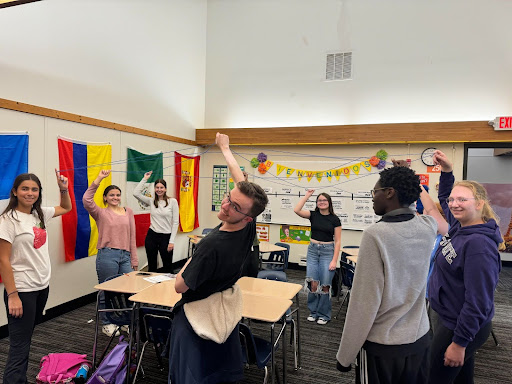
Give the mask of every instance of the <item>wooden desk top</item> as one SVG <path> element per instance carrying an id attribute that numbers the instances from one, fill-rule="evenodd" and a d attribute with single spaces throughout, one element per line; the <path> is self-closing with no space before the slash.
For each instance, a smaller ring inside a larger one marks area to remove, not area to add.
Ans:
<path id="1" fill-rule="evenodd" d="M 150 304 L 163 306 L 172 307 L 180 300 L 182 295 L 175 291 L 175 279 L 170 280 L 161 283 L 155 284 L 130 297 L 129 296 L 129 300 L 140 303 Z"/>
<path id="2" fill-rule="evenodd" d="M 358 257 L 357 255 L 355 256 L 347 256 L 347 260 L 349 260 L 353 262 L 355 264 L 357 264 Z"/>
<path id="3" fill-rule="evenodd" d="M 358 256 L 359 250 L 359 248 L 342 248 L 341 251 L 351 256 Z"/>
<path id="4" fill-rule="evenodd" d="M 267 242 L 260 242 L 259 247 L 259 252 L 262 253 L 267 253 L 281 251 L 286 251 L 286 248 Z"/>
<path id="5" fill-rule="evenodd" d="M 138 271 L 133 271 L 126 275 L 123 275 L 116 278 L 94 286 L 95 289 L 100 290 L 104 290 L 114 292 L 132 293 L 133 294 L 137 293 L 155 284 L 144 280 L 145 277 L 149 277 L 149 275 L 142 276 L 142 275 L 137 276 Z M 151 276 L 162 275 L 159 273 L 151 273 Z"/>
<path id="6" fill-rule="evenodd" d="M 286 312 L 292 305 L 292 301 L 291 300 L 278 297 L 271 297 L 242 291 L 243 301 L 243 305 L 242 316 L 253 320 L 257 320 L 274 323 L 281 319 Z"/>
<path id="7" fill-rule="evenodd" d="M 240 278 L 237 282 L 243 293 L 257 294 L 274 298 L 293 299 L 295 296 L 303 287 L 299 284 L 270 280 L 247 277 L 245 276 Z"/>
<path id="8" fill-rule="evenodd" d="M 189 241 L 190 242 L 194 244 L 195 244 L 199 243 L 204 236 L 200 235 L 188 235 Z"/>

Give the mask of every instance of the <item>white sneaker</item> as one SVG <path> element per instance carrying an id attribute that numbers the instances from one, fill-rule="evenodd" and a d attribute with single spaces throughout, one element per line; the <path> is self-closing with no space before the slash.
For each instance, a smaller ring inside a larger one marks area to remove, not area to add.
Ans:
<path id="1" fill-rule="evenodd" d="M 120 334 L 119 330 L 117 330 L 117 326 L 113 324 L 106 324 L 102 326 L 102 332 L 106 335 L 110 337 L 115 333 L 115 336 L 119 336 Z"/>
<path id="2" fill-rule="evenodd" d="M 307 321 L 314 322 L 316 321 L 316 318 L 311 315 L 310 314 L 307 318 Z"/>
<path id="3" fill-rule="evenodd" d="M 121 330 L 127 333 L 128 335 L 130 332 L 129 325 L 123 325 L 122 327 L 121 325 Z"/>
<path id="4" fill-rule="evenodd" d="M 324 325 L 328 323 L 328 321 L 324 319 L 320 318 L 317 320 L 317 324 L 322 325 Z"/>

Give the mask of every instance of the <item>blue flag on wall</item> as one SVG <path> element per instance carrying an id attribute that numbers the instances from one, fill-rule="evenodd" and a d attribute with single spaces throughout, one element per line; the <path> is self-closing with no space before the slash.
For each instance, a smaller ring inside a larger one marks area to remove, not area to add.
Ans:
<path id="1" fill-rule="evenodd" d="M 29 136 L 24 132 L 22 133 L 8 133 L 4 134 L 0 133 L 0 168 L 1 172 L 0 185 L 0 208 L 2 208 L 1 213 L 6 205 L 9 198 L 10 191 L 12 187 L 13 182 L 17 175 L 28 172 L 28 146 Z"/>

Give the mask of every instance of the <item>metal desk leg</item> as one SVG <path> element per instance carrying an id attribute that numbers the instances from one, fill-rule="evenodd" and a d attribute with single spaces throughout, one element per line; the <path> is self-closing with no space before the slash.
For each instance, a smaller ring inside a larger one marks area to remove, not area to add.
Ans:
<path id="1" fill-rule="evenodd" d="M 298 367 L 294 368 L 296 369 L 300 369 L 301 367 L 301 350 L 300 331 L 300 319 L 301 321 L 300 312 L 299 293 L 296 294 L 296 298 L 297 310 L 296 309 L 297 317 L 297 325 L 296 323 L 297 330 L 298 358 Z"/>
<path id="2" fill-rule="evenodd" d="M 99 297 L 100 291 L 98 291 L 96 305 L 95 326 L 95 332 L 93 349 L 92 364 L 92 368 L 91 372 L 95 371 L 96 365 L 96 360 L 97 341 L 98 337 L 99 309 Z"/>
<path id="3" fill-rule="evenodd" d="M 287 354 L 286 347 L 287 349 L 286 343 L 287 345 L 286 328 L 287 324 L 286 323 L 286 315 L 287 314 L 283 315 L 283 327 L 281 336 L 282 340 L 283 350 L 283 375 L 282 373 L 283 379 L 283 384 L 286 384 L 286 360 Z"/>
<path id="4" fill-rule="evenodd" d="M 274 384 L 275 370 L 275 365 L 274 358 L 275 360 L 274 347 L 274 329 L 275 323 L 272 323 L 271 328 L 271 373 L 271 383 Z"/>
<path id="5" fill-rule="evenodd" d="M 129 382 L 130 366 L 131 357 L 131 353 L 133 345 L 133 338 L 135 333 L 136 344 L 135 349 L 136 347 L 135 360 L 135 365 L 137 365 L 139 356 L 140 337 L 140 333 L 138 317 L 138 311 L 140 304 L 135 302 L 132 307 L 131 322 L 130 326 L 129 349 L 128 355 L 127 378 L 127 382 Z M 135 383 L 136 379 L 136 375 L 134 375 L 132 383 Z"/>

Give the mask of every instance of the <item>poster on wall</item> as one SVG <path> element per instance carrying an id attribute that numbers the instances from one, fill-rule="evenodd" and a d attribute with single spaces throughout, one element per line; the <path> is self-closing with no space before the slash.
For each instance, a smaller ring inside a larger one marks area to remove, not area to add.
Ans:
<path id="1" fill-rule="evenodd" d="M 264 224 L 258 223 L 257 222 L 256 227 L 257 236 L 260 241 L 264 241 L 268 242 L 269 240 L 269 224 Z"/>
<path id="2" fill-rule="evenodd" d="M 227 190 L 228 182 L 228 169 L 226 165 L 214 165 L 213 168 L 212 193 L 212 211 L 219 212 L 224 195 Z"/>
<path id="3" fill-rule="evenodd" d="M 304 244 L 309 244 L 310 240 L 311 228 L 308 226 L 281 225 L 280 230 L 280 241 L 285 243 Z"/>
<path id="4" fill-rule="evenodd" d="M 512 253 L 512 184 L 505 184 L 483 183 L 483 185 L 487 191 L 491 205 L 497 215 L 500 219 L 499 227 L 505 241 L 506 250 L 503 252 Z"/>

